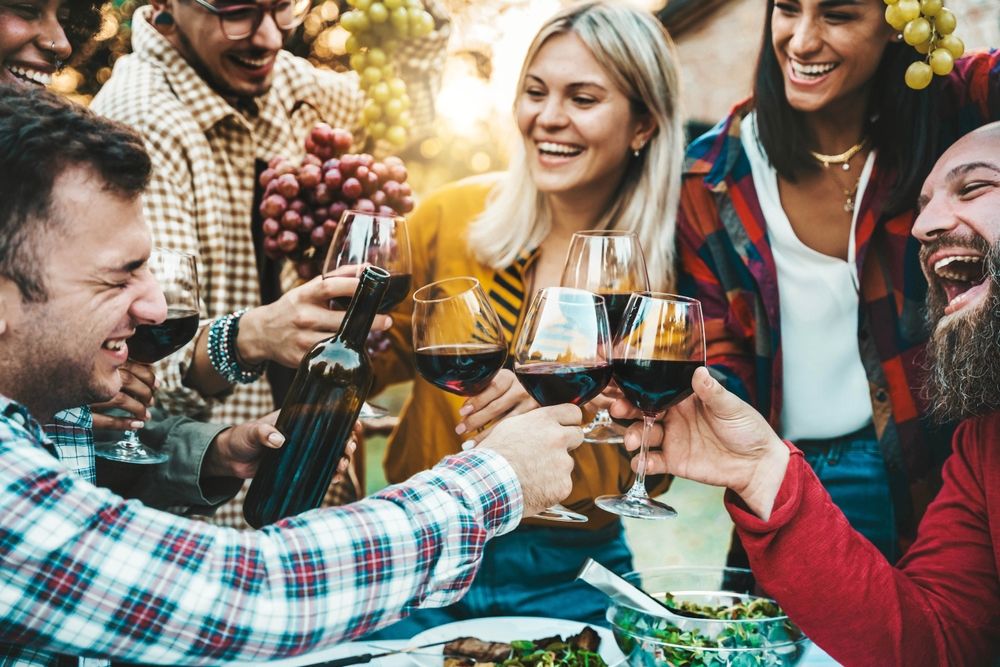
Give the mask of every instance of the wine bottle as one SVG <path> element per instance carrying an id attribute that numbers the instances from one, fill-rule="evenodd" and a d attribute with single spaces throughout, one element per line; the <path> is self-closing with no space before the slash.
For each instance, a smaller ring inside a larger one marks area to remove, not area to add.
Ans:
<path id="1" fill-rule="evenodd" d="M 303 357 L 275 424 L 286 440 L 282 449 L 265 450 L 244 502 L 244 518 L 255 528 L 319 507 L 341 459 L 362 405 L 371 389 L 373 375 L 365 341 L 389 282 L 389 272 L 369 265 L 364 271 L 339 332 L 333 336 L 318 343 Z"/>

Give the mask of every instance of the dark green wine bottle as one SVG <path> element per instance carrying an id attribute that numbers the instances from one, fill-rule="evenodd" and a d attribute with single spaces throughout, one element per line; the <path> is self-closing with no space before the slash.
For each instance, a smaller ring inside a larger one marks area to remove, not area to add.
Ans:
<path id="1" fill-rule="evenodd" d="M 264 452 L 244 503 L 244 518 L 255 528 L 319 507 L 343 455 L 354 424 L 373 383 L 373 374 L 365 342 L 378 308 L 389 282 L 389 272 L 369 265 L 364 271 L 339 333 L 318 343 L 303 357 L 276 422 L 276 428 L 287 438 L 282 448 Z"/>

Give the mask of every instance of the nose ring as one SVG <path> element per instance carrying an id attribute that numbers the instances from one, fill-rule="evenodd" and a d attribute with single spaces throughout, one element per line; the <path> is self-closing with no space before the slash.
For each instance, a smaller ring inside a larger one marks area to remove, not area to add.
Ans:
<path id="1" fill-rule="evenodd" d="M 55 50 L 55 43 L 53 40 L 50 44 L 50 50 Z"/>

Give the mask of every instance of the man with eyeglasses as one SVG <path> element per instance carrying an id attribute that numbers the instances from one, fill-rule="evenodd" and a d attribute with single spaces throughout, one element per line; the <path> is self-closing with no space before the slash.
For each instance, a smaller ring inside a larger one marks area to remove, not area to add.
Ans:
<path id="1" fill-rule="evenodd" d="M 280 402 L 298 360 L 315 342 L 336 332 L 344 313 L 329 310 L 330 286 L 318 279 L 284 292 L 280 265 L 263 255 L 258 205 L 261 193 L 258 176 L 272 156 L 302 158 L 306 134 L 320 121 L 352 130 L 360 138 L 364 98 L 356 75 L 320 69 L 281 48 L 312 7 L 309 0 L 153 0 L 150 6 L 138 9 L 132 19 L 132 54 L 121 58 L 91 108 L 134 127 L 144 136 L 154 164 L 153 179 L 143 201 L 155 244 L 196 254 L 203 299 L 202 320 L 208 322 L 192 343 L 159 366 L 158 405 L 168 412 L 214 422 L 243 423 L 272 411 Z M 414 137 L 419 137 L 433 118 L 433 99 L 443 67 L 448 31 L 447 16 L 437 0 L 423 0 L 436 25 L 428 36 L 401 41 L 394 64 L 407 85 Z M 242 493 L 218 510 L 214 522 L 245 528 L 241 513 Z M 354 499 L 357 493 L 347 485 L 328 493 L 328 505 Z M 209 347 L 211 326 L 225 333 L 229 344 Z M 376 328 L 387 326 L 387 319 L 379 318 Z"/>

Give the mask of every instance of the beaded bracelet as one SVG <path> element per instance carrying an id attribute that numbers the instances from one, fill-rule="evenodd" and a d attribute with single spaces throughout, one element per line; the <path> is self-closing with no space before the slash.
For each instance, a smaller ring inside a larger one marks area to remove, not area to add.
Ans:
<path id="1" fill-rule="evenodd" d="M 239 320 L 249 310 L 245 308 L 228 315 L 218 318 L 210 325 L 208 333 L 208 354 L 211 365 L 217 372 L 231 384 L 248 384 L 257 380 L 263 373 L 264 365 L 260 364 L 247 368 L 239 359 L 236 342 L 238 334 Z"/>

